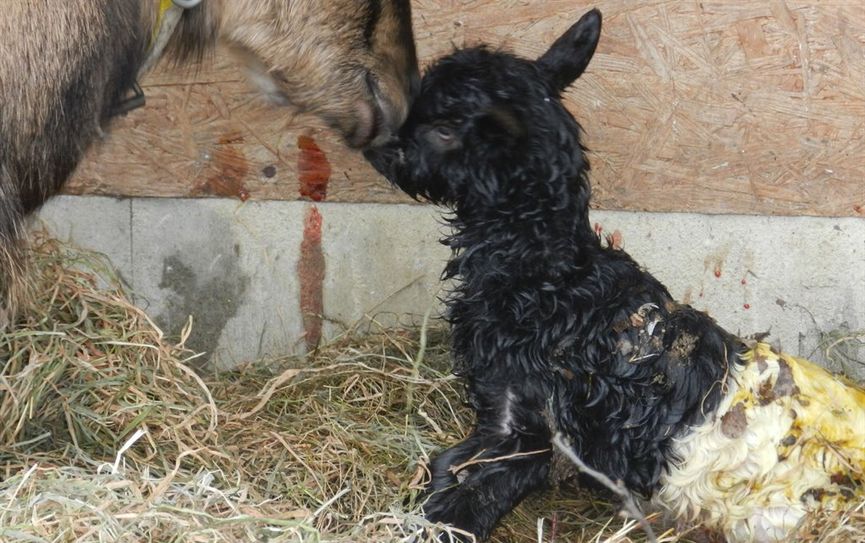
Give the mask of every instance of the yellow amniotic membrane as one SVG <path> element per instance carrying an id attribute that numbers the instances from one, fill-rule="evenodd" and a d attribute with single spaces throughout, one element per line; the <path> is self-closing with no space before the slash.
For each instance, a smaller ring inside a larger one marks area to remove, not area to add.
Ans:
<path id="1" fill-rule="evenodd" d="M 865 497 L 865 391 L 806 360 L 774 352 L 768 344 L 759 343 L 741 357 L 745 365 L 732 369 L 726 383 L 727 387 L 718 409 L 702 425 L 692 428 L 674 443 L 673 452 L 680 459 L 661 480 L 662 488 L 655 500 L 681 517 L 700 521 L 722 532 L 732 541 L 785 541 L 806 512 L 824 508 L 846 508 Z"/>

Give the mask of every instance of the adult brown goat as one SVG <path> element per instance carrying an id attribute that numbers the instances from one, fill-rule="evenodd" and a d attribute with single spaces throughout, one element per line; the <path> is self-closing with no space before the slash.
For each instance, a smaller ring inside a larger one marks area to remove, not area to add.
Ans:
<path id="1" fill-rule="evenodd" d="M 182 13 L 164 52 L 178 62 L 199 59 L 219 41 L 225 43 L 251 75 L 250 79 L 274 102 L 317 115 L 342 134 L 348 146 L 361 148 L 387 140 L 403 121 L 419 79 L 409 0 L 174 0 L 174 6 L 166 0 L 28 0 L 5 3 L 0 11 L 0 314 L 13 310 L 23 295 L 20 291 L 22 268 L 20 244 L 23 218 L 56 193 L 70 176 L 86 150 L 133 87 L 150 51 L 166 14 Z"/>

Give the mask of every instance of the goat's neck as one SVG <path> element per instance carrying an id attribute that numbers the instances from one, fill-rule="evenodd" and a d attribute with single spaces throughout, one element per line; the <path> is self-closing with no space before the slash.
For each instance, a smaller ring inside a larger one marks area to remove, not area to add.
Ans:
<path id="1" fill-rule="evenodd" d="M 228 8 L 236 10 L 243 9 L 247 5 L 239 6 L 240 2 L 230 2 L 226 0 L 203 0 L 195 9 L 183 10 L 180 22 L 177 25 L 163 54 L 179 62 L 195 61 L 199 60 L 211 49 L 216 45 L 218 34 L 226 30 L 221 22 L 228 20 L 224 16 Z M 147 28 L 152 29 L 162 21 L 159 15 L 159 1 L 146 3 L 143 11 L 144 19 Z M 150 47 L 152 38 L 155 34 L 147 32 L 144 47 Z M 158 32 L 158 28 L 152 31 Z"/>
<path id="2" fill-rule="evenodd" d="M 446 241 L 455 252 L 455 256 L 448 268 L 447 275 L 469 279 L 471 275 L 488 274 L 498 272 L 514 281 L 523 281 L 527 279 L 554 280 L 583 268 L 587 260 L 599 247 L 599 241 L 589 225 L 587 207 L 576 197 L 567 198 L 568 201 L 535 199 L 523 196 L 510 202 L 505 201 L 482 212 L 463 208 L 457 210 L 452 221 L 455 233 Z"/>

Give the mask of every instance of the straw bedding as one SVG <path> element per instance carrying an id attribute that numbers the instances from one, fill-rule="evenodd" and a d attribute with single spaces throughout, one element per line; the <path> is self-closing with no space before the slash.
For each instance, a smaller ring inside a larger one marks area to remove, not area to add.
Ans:
<path id="1" fill-rule="evenodd" d="M 260 361 L 229 373 L 211 374 L 194 371 L 198 356 L 182 346 L 189 331 L 170 342 L 146 314 L 132 304 L 123 287 L 101 258 L 40 237 L 33 246 L 30 271 L 36 296 L 16 327 L 0 332 L 0 541 L 45 542 L 130 541 L 178 542 L 291 541 L 370 542 L 407 541 L 426 525 L 418 513 L 425 462 L 437 449 L 460 439 L 471 426 L 471 413 L 463 404 L 461 383 L 449 374 L 446 332 L 437 325 L 346 334 L 309 356 Z M 492 541 L 643 541 L 645 536 L 634 521 L 620 517 L 616 502 L 566 487 L 530 498 L 495 533 Z M 801 542 L 865 541 L 865 503 L 856 510 L 811 518 L 801 531 Z M 659 519 L 651 518 L 661 541 L 692 541 L 698 533 L 663 532 Z M 432 527 L 422 537 L 431 541 L 440 529 Z"/>

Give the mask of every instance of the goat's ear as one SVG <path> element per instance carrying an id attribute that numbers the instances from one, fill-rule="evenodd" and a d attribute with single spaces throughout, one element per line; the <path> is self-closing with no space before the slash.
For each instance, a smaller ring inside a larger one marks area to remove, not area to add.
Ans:
<path id="1" fill-rule="evenodd" d="M 477 121 L 477 125 L 486 140 L 506 141 L 513 142 L 520 140 L 525 136 L 527 132 L 525 124 L 516 111 L 505 105 L 493 105 L 485 110 Z"/>
<path id="2" fill-rule="evenodd" d="M 602 17 L 599 10 L 593 9 L 582 16 L 579 21 L 571 27 L 537 60 L 537 64 L 545 75 L 551 86 L 559 92 L 563 91 L 585 71 L 596 49 L 600 36 Z"/>

